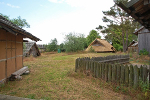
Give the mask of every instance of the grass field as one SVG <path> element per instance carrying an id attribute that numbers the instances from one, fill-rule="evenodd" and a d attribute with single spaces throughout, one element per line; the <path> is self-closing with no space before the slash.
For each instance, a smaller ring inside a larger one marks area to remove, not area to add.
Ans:
<path id="1" fill-rule="evenodd" d="M 107 83 L 102 81 L 103 80 L 92 78 L 94 77 L 84 75 L 83 73 L 76 73 L 74 72 L 75 64 L 75 59 L 79 57 L 92 57 L 101 56 L 114 55 L 114 53 L 67 53 L 43 53 L 40 57 L 34 58 L 35 57 L 30 57 L 24 58 L 24 66 L 28 66 L 30 69 L 30 74 L 28 75 L 23 75 L 23 79 L 19 81 L 11 81 L 9 82 L 5 85 L 0 88 L 0 94 L 5 94 L 15 96 L 24 97 L 34 99 L 42 99 L 49 100 L 58 99 L 65 100 L 67 99 L 71 100 L 75 99 L 96 100 L 101 100 L 99 99 L 106 100 L 129 100 L 137 98 L 137 94 L 131 94 L 127 93 L 125 89 L 120 90 L 116 88 L 115 89 Z"/>

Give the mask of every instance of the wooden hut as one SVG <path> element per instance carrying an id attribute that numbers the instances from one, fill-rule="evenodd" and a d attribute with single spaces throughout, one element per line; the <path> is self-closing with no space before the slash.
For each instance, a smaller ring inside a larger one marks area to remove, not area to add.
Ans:
<path id="1" fill-rule="evenodd" d="M 127 12 L 129 16 L 133 17 L 136 20 L 134 21 L 138 21 L 143 27 L 140 28 L 134 32 L 137 36 L 138 34 L 138 51 L 145 49 L 150 52 L 150 43 L 149 45 L 150 41 L 150 5 L 149 7 L 150 3 L 150 0 L 131 0 L 125 4 L 126 3 L 124 3 L 120 0 L 114 0 L 116 4 L 120 7 L 125 11 Z"/>
<path id="2" fill-rule="evenodd" d="M 11 74 L 15 72 L 23 67 L 23 38 L 29 38 L 35 41 L 39 41 L 40 39 L 34 36 L 30 33 L 17 26 L 11 22 L 7 20 L 7 19 L 0 15 L 0 83 L 4 82 L 5 80 L 11 76 Z"/>
<path id="3" fill-rule="evenodd" d="M 138 52 L 138 42 L 136 41 L 132 41 L 129 45 L 127 49 L 128 52 Z"/>
<path id="4" fill-rule="evenodd" d="M 24 42 L 25 46 L 25 48 L 23 50 L 23 55 L 26 57 L 31 55 L 35 57 L 42 55 L 41 54 L 38 47 L 35 42 Z"/>
<path id="5" fill-rule="evenodd" d="M 140 52 L 140 50 L 146 49 L 150 54 L 150 31 L 144 27 L 142 25 L 142 27 L 135 31 L 134 34 L 138 35 L 138 52 Z"/>
<path id="6" fill-rule="evenodd" d="M 115 52 L 115 48 L 109 43 L 107 41 L 102 39 L 96 38 L 88 47 L 85 51 L 90 51 L 91 47 L 95 52 Z"/>

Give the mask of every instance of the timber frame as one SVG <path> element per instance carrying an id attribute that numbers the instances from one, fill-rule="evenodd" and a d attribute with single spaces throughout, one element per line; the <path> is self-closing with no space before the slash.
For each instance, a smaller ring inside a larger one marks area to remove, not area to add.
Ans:
<path id="1" fill-rule="evenodd" d="M 123 3 L 119 0 L 114 0 L 116 4 L 129 14 L 131 16 L 143 26 L 149 30 L 150 30 L 150 0 L 132 0 L 129 2 L 125 4 Z"/>
<path id="2" fill-rule="evenodd" d="M 23 69 L 23 38 L 29 38 L 35 41 L 39 41 L 41 40 L 30 33 L 19 27 L 8 20 L 2 16 L 0 14 L 0 83 L 4 83 L 8 77 L 9 78 L 12 74 L 12 73 L 16 72 L 16 71 L 21 69 L 22 67 Z"/>

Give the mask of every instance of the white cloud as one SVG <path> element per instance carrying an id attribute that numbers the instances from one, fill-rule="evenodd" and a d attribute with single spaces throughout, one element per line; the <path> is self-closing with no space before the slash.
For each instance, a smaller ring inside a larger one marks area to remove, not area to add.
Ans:
<path id="1" fill-rule="evenodd" d="M 65 0 L 49 0 L 50 2 L 57 3 L 61 3 Z"/>
<path id="2" fill-rule="evenodd" d="M 4 2 L 0 2 L 0 4 L 4 4 Z"/>
<path id="3" fill-rule="evenodd" d="M 65 2 L 73 7 L 79 7 L 79 9 L 73 12 L 69 13 L 64 13 L 58 17 L 48 18 L 50 19 L 45 19 L 44 21 L 36 23 L 37 24 L 30 27 L 32 28 L 26 30 L 30 32 L 33 34 L 38 37 L 43 41 L 37 43 L 41 44 L 45 44 L 49 42 L 50 42 L 51 39 L 57 38 L 59 44 L 63 42 L 64 40 L 65 34 L 67 34 L 70 32 L 82 33 L 86 36 L 89 34 L 90 30 L 94 29 L 99 25 L 104 25 L 103 21 L 102 23 L 102 18 L 103 16 L 102 11 L 106 11 L 107 10 L 114 4 L 113 1 L 107 0 L 103 1 L 99 0 L 67 0 L 63 1 Z M 57 2 L 59 0 L 55 0 L 52 2 Z"/>
<path id="4" fill-rule="evenodd" d="M 19 6 L 15 6 L 8 3 L 7 2 L 7 6 L 14 8 L 21 8 Z"/>

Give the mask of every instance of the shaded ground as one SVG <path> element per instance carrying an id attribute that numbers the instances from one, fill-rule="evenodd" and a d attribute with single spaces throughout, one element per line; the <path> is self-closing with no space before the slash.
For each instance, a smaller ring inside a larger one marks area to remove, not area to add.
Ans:
<path id="1" fill-rule="evenodd" d="M 120 93 L 115 92 L 111 89 L 105 87 L 105 83 L 101 81 L 90 76 L 88 76 L 88 77 L 81 73 L 75 73 L 74 71 L 75 63 L 75 59 L 79 57 L 92 57 L 101 56 L 114 55 L 114 53 L 82 53 L 78 54 L 70 53 L 69 54 L 63 53 L 57 54 L 59 53 L 43 53 L 41 56 L 36 58 L 30 57 L 24 59 L 24 66 L 28 66 L 30 69 L 31 73 L 28 75 L 23 75 L 23 79 L 20 81 L 12 81 L 7 83 L 7 84 L 0 88 L 0 94 L 5 94 L 14 96 L 23 97 L 34 99 L 43 99 L 48 100 L 59 99 L 63 100 L 68 99 L 81 99 L 92 100 L 96 99 L 109 100 L 125 100 L 136 99 L 133 97 Z"/>

